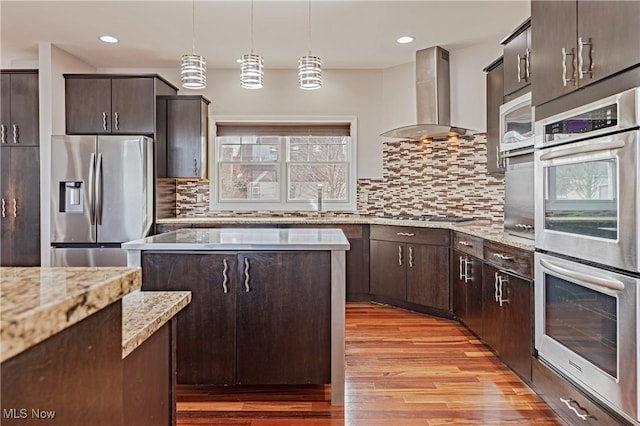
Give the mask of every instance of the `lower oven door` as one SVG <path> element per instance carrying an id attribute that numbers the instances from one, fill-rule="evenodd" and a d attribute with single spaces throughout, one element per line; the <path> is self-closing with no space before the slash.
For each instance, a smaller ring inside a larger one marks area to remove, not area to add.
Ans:
<path id="1" fill-rule="evenodd" d="M 536 152 L 534 162 L 536 186 L 535 237 L 536 248 L 594 262 L 628 271 L 640 272 L 638 219 L 639 196 L 640 131 L 636 130 L 543 149 Z"/>
<path id="2" fill-rule="evenodd" d="M 625 417 L 638 421 L 638 367 L 637 363 L 638 349 L 638 300 L 640 279 L 549 255 L 535 253 L 535 344 L 539 356 L 574 381 L 586 391 Z"/>

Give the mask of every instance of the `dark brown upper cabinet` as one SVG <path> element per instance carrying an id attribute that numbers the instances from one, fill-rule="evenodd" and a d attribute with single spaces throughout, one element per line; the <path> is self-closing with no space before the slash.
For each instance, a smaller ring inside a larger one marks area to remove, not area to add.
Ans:
<path id="1" fill-rule="evenodd" d="M 640 2 L 636 1 L 543 1 L 533 0 L 531 4 L 532 38 L 535 60 L 532 64 L 532 104 L 537 106 L 634 66 L 640 64 L 640 25 Z"/>
<path id="2" fill-rule="evenodd" d="M 65 94 L 66 134 L 137 134 L 154 135 L 156 127 L 156 96 L 176 94 L 178 89 L 157 75 L 132 76 L 127 75 L 86 74 L 65 74 Z"/>
<path id="3" fill-rule="evenodd" d="M 186 178 L 207 178 L 208 110 L 209 100 L 200 95 L 186 95 L 184 96 L 159 96 L 157 100 L 157 168 L 159 177 Z"/>
<path id="4" fill-rule="evenodd" d="M 1 88 L 0 92 L 1 106 L 0 139 L 2 146 L 30 146 L 39 145 L 39 82 L 37 70 L 3 70 L 1 74 Z"/>
<path id="5" fill-rule="evenodd" d="M 500 153 L 500 107 L 503 103 L 504 99 L 504 71 L 503 58 L 501 57 L 485 68 L 486 76 L 486 126 L 487 170 L 488 173 L 505 173 L 505 168 L 504 160 Z"/>
<path id="6" fill-rule="evenodd" d="M 504 80 L 503 95 L 507 96 L 529 85 L 531 81 L 532 39 L 531 41 L 531 20 L 528 19 L 502 41 L 504 62 Z"/>

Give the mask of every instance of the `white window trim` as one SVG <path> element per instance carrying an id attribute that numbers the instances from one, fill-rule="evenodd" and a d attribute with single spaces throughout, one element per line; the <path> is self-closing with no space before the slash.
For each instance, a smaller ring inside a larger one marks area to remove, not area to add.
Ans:
<path id="1" fill-rule="evenodd" d="M 217 135 L 217 123 L 271 123 L 275 124 L 282 123 L 350 123 L 351 146 L 350 157 L 350 163 L 347 193 L 347 201 L 335 201 L 323 200 L 322 211 L 334 211 L 357 212 L 357 117 L 353 116 L 223 116 L 211 115 L 209 119 L 209 138 L 208 145 L 209 151 L 210 177 L 210 211 L 317 211 L 317 201 L 295 202 L 287 202 L 286 173 L 286 153 L 282 153 L 280 182 L 281 202 L 258 201 L 244 202 L 220 202 L 217 186 L 219 179 L 219 169 L 216 157 L 217 153 L 215 139 Z"/>

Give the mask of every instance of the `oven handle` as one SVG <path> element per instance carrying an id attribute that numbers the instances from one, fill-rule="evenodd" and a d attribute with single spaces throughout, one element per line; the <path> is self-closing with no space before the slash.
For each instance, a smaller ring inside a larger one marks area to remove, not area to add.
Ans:
<path id="1" fill-rule="evenodd" d="M 551 271 L 565 276 L 566 277 L 583 281 L 593 285 L 607 288 L 613 290 L 620 291 L 624 291 L 624 283 L 614 279 L 598 277 L 578 272 L 565 268 L 546 260 L 540 259 L 540 264 L 545 268 Z"/>
<path id="2" fill-rule="evenodd" d="M 625 146 L 625 142 L 620 140 L 597 143 L 575 147 L 570 147 L 554 152 L 548 152 L 541 155 L 539 159 L 543 161 L 563 157 L 592 152 L 610 150 L 623 148 Z"/>

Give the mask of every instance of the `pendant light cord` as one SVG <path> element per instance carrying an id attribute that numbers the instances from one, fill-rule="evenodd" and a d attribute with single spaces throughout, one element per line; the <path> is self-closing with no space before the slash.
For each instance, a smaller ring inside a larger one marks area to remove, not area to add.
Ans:
<path id="1" fill-rule="evenodd" d="M 251 0 L 250 9 L 250 40 L 251 54 L 253 54 L 254 30 L 253 32 L 253 22 L 254 4 L 253 0 Z"/>
<path id="2" fill-rule="evenodd" d="M 195 53 L 195 0 L 192 0 L 192 53 L 196 54 Z"/>
<path id="3" fill-rule="evenodd" d="M 311 55 L 311 0 L 309 0 L 308 3 L 308 47 L 309 55 Z"/>

